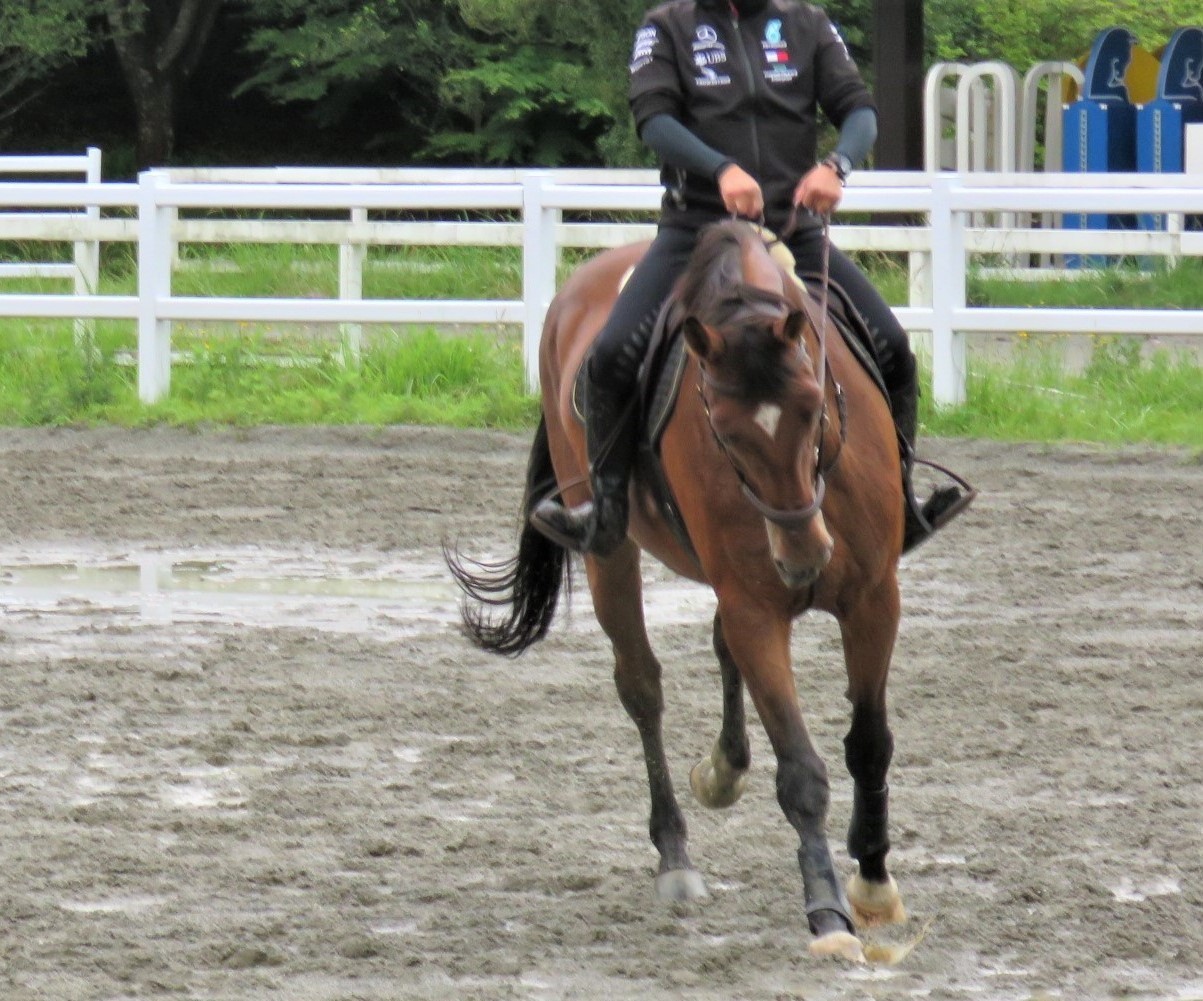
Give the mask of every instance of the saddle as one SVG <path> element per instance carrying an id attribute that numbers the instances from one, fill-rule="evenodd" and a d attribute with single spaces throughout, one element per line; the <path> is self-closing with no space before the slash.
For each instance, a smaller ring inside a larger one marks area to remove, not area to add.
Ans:
<path id="1" fill-rule="evenodd" d="M 659 512 L 684 548 L 696 558 L 696 554 L 660 460 L 660 442 L 680 395 L 687 359 L 680 314 L 676 297 L 671 295 L 660 310 L 637 381 L 637 447 L 633 475 L 648 491 Z M 836 330 L 888 403 L 888 393 L 870 328 L 842 287 L 827 279 L 828 331 Z M 587 357 L 579 368 L 573 389 L 573 411 L 578 422 L 584 426 L 584 376 L 588 362 Z M 824 278 L 819 275 L 805 275 L 800 281 L 816 312 L 821 309 Z"/>

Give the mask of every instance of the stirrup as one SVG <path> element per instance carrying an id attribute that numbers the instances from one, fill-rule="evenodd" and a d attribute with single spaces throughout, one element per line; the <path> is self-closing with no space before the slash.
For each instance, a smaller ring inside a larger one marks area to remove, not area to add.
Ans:
<path id="1" fill-rule="evenodd" d="M 529 519 L 531 526 L 553 542 L 565 549 L 581 555 L 587 553 L 596 528 L 593 501 L 587 501 L 575 508 L 569 508 L 551 497 L 546 497 L 532 509 Z M 571 529 L 569 521 L 576 523 Z"/>
<path id="2" fill-rule="evenodd" d="M 549 497 L 538 503 L 529 516 L 530 524 L 539 532 L 562 547 L 578 554 L 605 557 L 611 555 L 627 537 L 628 511 L 625 495 L 621 499 L 602 494 L 571 509 Z"/>
<path id="3" fill-rule="evenodd" d="M 901 554 L 907 554 L 920 546 L 970 506 L 979 492 L 962 477 L 945 467 L 934 462 L 916 457 L 912 454 L 905 470 L 905 485 L 906 523 Z M 919 463 L 942 473 L 957 484 L 937 487 L 921 507 L 914 495 L 911 477 L 914 463 Z"/>

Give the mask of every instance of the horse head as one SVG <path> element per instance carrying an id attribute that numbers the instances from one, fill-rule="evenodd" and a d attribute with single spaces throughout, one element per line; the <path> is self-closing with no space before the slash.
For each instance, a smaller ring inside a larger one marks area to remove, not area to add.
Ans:
<path id="1" fill-rule="evenodd" d="M 715 440 L 740 479 L 744 496 L 764 519 L 773 563 L 784 584 L 793 589 L 812 585 L 829 562 L 834 547 L 821 510 L 824 493 L 822 444 L 826 420 L 823 375 L 809 350 L 806 333 L 809 323 L 799 288 L 770 257 L 760 236 L 743 222 L 726 222 L 711 227 L 704 232 L 678 287 L 686 343 L 700 368 L 699 390 Z"/>

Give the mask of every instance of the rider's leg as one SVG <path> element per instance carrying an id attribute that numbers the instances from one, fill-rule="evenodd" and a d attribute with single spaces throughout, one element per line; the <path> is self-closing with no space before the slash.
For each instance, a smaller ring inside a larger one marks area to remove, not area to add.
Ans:
<path id="1" fill-rule="evenodd" d="M 683 229 L 662 228 L 626 283 L 598 337 L 587 365 L 585 385 L 586 445 L 589 457 L 593 499 L 570 509 L 552 498 L 539 503 L 530 515 L 533 526 L 566 548 L 605 556 L 614 550 L 626 537 L 628 513 L 628 482 L 637 442 L 634 421 L 637 415 L 636 381 L 659 309 L 688 259 L 697 234 Z"/>
<path id="2" fill-rule="evenodd" d="M 888 393 L 891 411 L 905 446 L 904 466 L 905 488 L 909 494 L 911 462 L 917 435 L 918 370 L 907 334 L 884 299 L 853 261 L 834 246 L 830 248 L 829 267 L 831 279 L 844 289 L 864 319 L 871 335 Z M 905 504 L 906 516 L 903 553 L 913 549 L 954 518 L 970 504 L 975 494 L 963 492 L 959 486 L 950 484 L 937 487 L 916 512 L 910 502 Z M 815 229 L 800 232 L 790 243 L 801 273 L 819 274 L 822 264 L 822 231 Z"/>

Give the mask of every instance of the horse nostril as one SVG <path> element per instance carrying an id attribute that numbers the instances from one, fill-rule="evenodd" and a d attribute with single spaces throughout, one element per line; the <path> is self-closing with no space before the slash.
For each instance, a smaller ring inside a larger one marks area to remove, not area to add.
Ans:
<path id="1" fill-rule="evenodd" d="M 778 573 L 783 582 L 789 587 L 794 588 L 806 587 L 814 583 L 818 579 L 822 568 L 817 566 L 798 568 L 791 568 L 783 561 L 778 559 L 774 561 Z"/>

